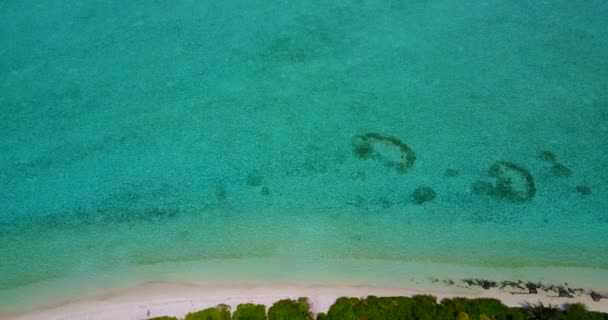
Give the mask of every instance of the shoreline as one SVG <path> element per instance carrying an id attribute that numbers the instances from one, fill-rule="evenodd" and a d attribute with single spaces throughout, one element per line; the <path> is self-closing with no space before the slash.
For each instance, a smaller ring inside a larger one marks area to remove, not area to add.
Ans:
<path id="1" fill-rule="evenodd" d="M 231 306 L 234 310 L 238 304 L 245 303 L 263 304 L 268 307 L 278 300 L 289 298 L 308 297 L 311 304 L 311 310 L 314 314 L 327 311 L 337 298 L 344 296 L 353 297 L 365 297 L 369 295 L 382 296 L 408 296 L 426 294 L 436 296 L 438 300 L 453 297 L 480 298 L 494 298 L 511 307 L 540 303 L 547 305 L 560 305 L 582 302 L 592 311 L 608 312 L 608 298 L 595 301 L 588 295 L 577 295 L 571 298 L 555 296 L 553 292 L 540 289 L 537 294 L 516 294 L 497 288 L 484 289 L 480 287 L 467 288 L 451 286 L 437 286 L 433 288 L 365 285 L 310 285 L 291 283 L 226 284 L 222 285 L 192 282 L 149 282 L 125 289 L 113 290 L 47 306 L 8 312 L 0 312 L 0 319 L 93 319 L 143 319 L 164 315 L 181 317 L 190 312 L 200 310 L 223 303 Z"/>
<path id="2" fill-rule="evenodd" d="M 224 303 L 233 307 L 241 303 L 252 302 L 269 306 L 284 298 L 309 297 L 313 313 L 325 312 L 336 299 L 343 296 L 355 297 L 378 296 L 409 296 L 423 294 L 435 295 L 439 300 L 448 297 L 489 297 L 498 299 L 508 306 L 519 306 L 524 302 L 560 305 L 566 303 L 583 302 L 590 310 L 608 312 L 608 297 L 607 270 L 584 268 L 538 267 L 514 268 L 490 268 L 431 263 L 358 260 L 356 261 L 291 259 L 271 258 L 240 260 L 238 264 L 231 260 L 216 260 L 186 263 L 166 263 L 136 268 L 127 268 L 108 272 L 88 273 L 41 282 L 15 289 L 0 291 L 0 319 L 112 319 L 117 316 L 128 319 L 145 319 L 148 309 L 151 316 L 167 315 L 178 316 Z M 592 291 L 600 295 L 599 301 L 593 301 Z"/>

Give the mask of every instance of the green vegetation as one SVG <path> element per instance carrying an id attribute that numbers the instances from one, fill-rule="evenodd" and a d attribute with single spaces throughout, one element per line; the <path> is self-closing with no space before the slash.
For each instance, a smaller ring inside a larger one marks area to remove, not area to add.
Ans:
<path id="1" fill-rule="evenodd" d="M 507 307 L 498 300 L 486 298 L 469 299 L 465 298 L 457 298 L 445 299 L 438 303 L 434 296 L 424 295 L 409 297 L 383 297 L 369 296 L 365 298 L 352 298 L 344 297 L 340 298 L 332 305 L 327 313 L 318 313 L 316 320 L 608 320 L 608 314 L 588 311 L 583 304 L 576 303 L 559 308 L 551 305 L 547 306 L 542 304 L 519 307 Z M 297 300 L 285 299 L 277 302 L 268 309 L 268 316 L 264 305 L 246 304 L 239 305 L 231 318 L 229 306 L 223 305 L 188 314 L 183 320 L 312 320 L 313 316 L 310 310 L 310 305 L 307 298 L 301 298 Z M 148 320 L 178 320 L 172 317 L 159 317 Z"/>
<path id="2" fill-rule="evenodd" d="M 469 320 L 470 318 L 467 313 L 463 312 L 459 312 L 456 317 L 456 320 Z"/>
<path id="3" fill-rule="evenodd" d="M 476 299 L 455 298 L 451 299 L 444 299 L 439 306 L 447 316 L 445 319 L 449 319 L 449 316 L 453 314 L 464 313 L 468 315 L 470 319 L 479 319 L 512 320 L 522 320 L 526 319 L 520 308 L 509 308 L 496 299 L 480 298 Z"/>
<path id="4" fill-rule="evenodd" d="M 264 305 L 248 304 L 240 304 L 234 313 L 233 318 L 235 320 L 267 320 L 266 313 L 266 309 Z"/>
<path id="5" fill-rule="evenodd" d="M 230 306 L 223 304 L 221 304 L 216 307 L 210 308 L 200 311 L 190 313 L 186 315 L 185 320 L 231 320 Z"/>
<path id="6" fill-rule="evenodd" d="M 551 306 L 537 305 L 524 308 L 509 308 L 498 300 L 485 298 L 473 299 L 460 298 L 444 299 L 439 304 L 433 296 L 396 297 L 378 297 L 370 296 L 366 299 L 346 298 L 339 298 L 331 307 L 327 314 L 319 314 L 316 320 L 387 320 L 391 319 L 416 320 L 534 320 L 573 320 L 577 319 L 608 320 L 608 314 L 587 311 L 583 304 L 575 304 L 568 306 L 564 310 Z"/>
<path id="7" fill-rule="evenodd" d="M 309 302 L 307 298 L 300 298 L 296 301 L 289 299 L 281 300 L 277 302 L 270 307 L 268 311 L 268 320 L 313 320 L 313 316 L 310 310 L 309 306 Z"/>

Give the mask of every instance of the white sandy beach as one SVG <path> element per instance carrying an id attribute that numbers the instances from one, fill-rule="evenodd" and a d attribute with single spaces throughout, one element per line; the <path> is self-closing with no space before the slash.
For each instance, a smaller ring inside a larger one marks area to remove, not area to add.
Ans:
<path id="1" fill-rule="evenodd" d="M 490 297 L 499 299 L 508 306 L 519 306 L 529 303 L 538 303 L 560 305 L 567 303 L 584 302 L 590 310 L 608 312 L 608 299 L 595 302 L 587 294 L 570 298 L 560 298 L 551 293 L 541 291 L 537 294 L 514 294 L 496 289 L 484 290 L 480 288 L 471 289 L 448 287 L 433 290 L 393 287 L 357 286 L 326 286 L 318 285 L 310 286 L 281 283 L 262 285 L 207 285 L 198 283 L 154 282 L 119 291 L 109 291 L 102 294 L 90 296 L 56 305 L 33 309 L 8 313 L 0 313 L 0 319 L 127 319 L 140 320 L 163 315 L 182 317 L 189 312 L 204 309 L 222 303 L 230 305 L 234 310 L 239 303 L 256 303 L 268 306 L 281 299 L 290 298 L 309 297 L 313 313 L 326 312 L 336 299 L 343 296 L 364 297 L 369 295 L 384 296 L 408 296 L 420 294 L 431 294 L 440 299 L 457 296 L 472 298 L 479 297 Z"/>

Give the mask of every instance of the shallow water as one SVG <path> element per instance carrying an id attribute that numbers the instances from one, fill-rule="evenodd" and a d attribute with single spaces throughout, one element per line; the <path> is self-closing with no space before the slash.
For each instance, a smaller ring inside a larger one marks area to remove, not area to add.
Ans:
<path id="1" fill-rule="evenodd" d="M 251 279 L 327 279 L 338 274 L 330 270 L 346 270 L 341 279 L 406 281 L 415 268 L 393 268 L 389 276 L 356 271 L 358 265 L 430 264 L 485 268 L 496 278 L 539 278 L 516 270 L 551 268 L 588 271 L 562 274 L 566 280 L 608 289 L 606 280 L 592 278 L 608 272 L 608 61 L 607 1 L 569 2 L 419 0 L 295 2 L 279 1 L 128 1 L 0 1 L 0 187 L 0 295 L 6 307 L 16 291 L 61 279 L 100 278 L 164 279 L 186 264 L 226 263 L 220 268 L 203 268 L 204 277 L 219 281 L 239 275 Z M 421 200 L 412 196 L 417 188 L 430 187 L 436 195 Z M 79 283 L 88 292 L 95 292 L 95 281 Z M 150 266 L 164 266 L 143 277 Z"/>

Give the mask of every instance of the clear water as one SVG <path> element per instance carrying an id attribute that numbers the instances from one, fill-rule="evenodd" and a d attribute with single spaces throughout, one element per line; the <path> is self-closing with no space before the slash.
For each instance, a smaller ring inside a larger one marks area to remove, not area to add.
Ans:
<path id="1" fill-rule="evenodd" d="M 607 1 L 531 1 L 390 0 L 316 1 L 1 1 L 0 7 L 0 304 L 9 309 L 20 292 L 54 291 L 67 283 L 89 293 L 100 288 L 99 279 L 146 281 L 170 278 L 181 272 L 196 279 L 313 280 L 328 279 L 405 282 L 412 277 L 424 279 L 431 269 L 416 265 L 452 266 L 499 278 L 534 278 L 558 269 L 553 278 L 608 289 L 608 251 L 608 58 Z M 394 137 L 417 155 L 413 167 L 400 171 L 385 164 L 403 160 Z M 436 192 L 434 200 L 417 205 L 412 193 L 424 185 Z M 357 143 L 367 133 L 376 133 L 387 139 L 372 143 L 370 155 Z M 498 160 L 515 164 L 493 176 L 488 171 Z M 528 192 L 524 201 L 500 194 L 503 184 L 519 195 Z M 529 187 L 528 173 L 534 180 L 535 193 Z"/>

